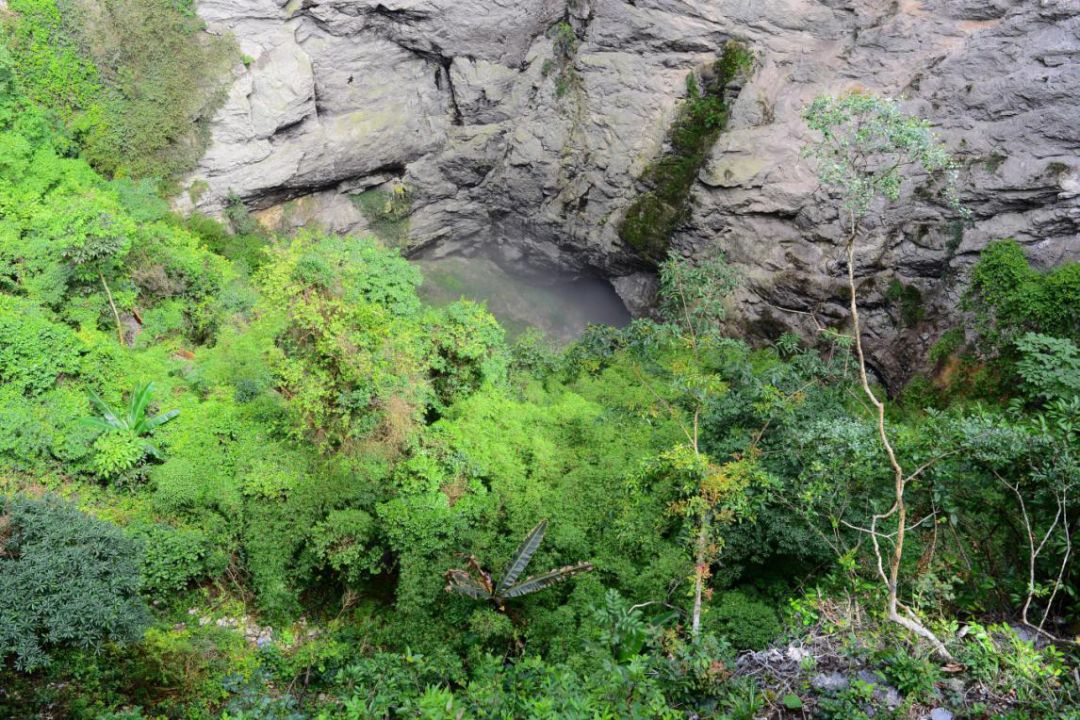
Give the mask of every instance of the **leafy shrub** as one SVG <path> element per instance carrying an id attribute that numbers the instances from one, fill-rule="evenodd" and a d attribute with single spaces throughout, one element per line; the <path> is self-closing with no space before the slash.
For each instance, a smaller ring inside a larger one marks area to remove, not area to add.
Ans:
<path id="1" fill-rule="evenodd" d="M 14 657 L 16 667 L 27 672 L 49 663 L 51 650 L 60 647 L 93 648 L 106 641 L 126 642 L 137 639 L 148 624 L 147 611 L 138 596 L 141 544 L 126 538 L 119 528 L 92 518 L 53 497 L 38 501 L 16 496 L 2 501 L 0 517 L 0 657 Z"/>
<path id="2" fill-rule="evenodd" d="M 408 242 L 409 219 L 412 208 L 412 201 L 408 187 L 403 183 L 394 181 L 385 188 L 371 188 L 351 198 L 367 220 L 372 231 L 388 248 L 405 248 Z"/>
<path id="3" fill-rule="evenodd" d="M 547 34 L 552 41 L 554 57 L 545 62 L 541 72 L 544 77 L 554 74 L 555 90 L 556 97 L 562 98 L 573 87 L 580 82 L 580 78 L 573 64 L 580 42 L 575 30 L 569 22 L 563 21 L 550 28 Z"/>
<path id="4" fill-rule="evenodd" d="M 736 590 L 721 593 L 710 609 L 710 625 L 716 633 L 724 638 L 737 650 L 762 649 L 779 636 L 783 629 L 776 609 L 768 603 L 754 598 L 745 592 Z"/>
<path id="5" fill-rule="evenodd" d="M 881 656 L 884 668 L 883 673 L 886 679 L 905 695 L 919 701 L 930 701 L 936 693 L 936 684 L 940 678 L 939 666 L 924 657 L 920 657 L 904 649 L 890 649 Z"/>
<path id="6" fill-rule="evenodd" d="M 476 391 L 485 383 L 499 384 L 505 382 L 508 362 L 504 330 L 484 307 L 474 302 L 462 300 L 448 306 L 435 316 L 431 323 L 431 333 L 434 347 L 430 362 L 434 390 L 442 404 L 447 405 Z"/>
<path id="7" fill-rule="evenodd" d="M 123 430 L 110 430 L 99 435 L 93 445 L 95 451 L 92 462 L 92 467 L 95 473 L 105 479 L 112 479 L 133 468 L 140 463 L 146 454 L 143 441 L 131 431 Z"/>
<path id="8" fill-rule="evenodd" d="M 931 347 L 928 356 L 931 361 L 935 363 L 939 363 L 945 360 L 954 354 L 963 347 L 965 340 L 965 334 L 963 328 L 954 328 L 944 332 Z"/>
<path id="9" fill-rule="evenodd" d="M 76 374 L 80 371 L 83 347 L 75 333 L 65 326 L 49 321 L 33 304 L 10 296 L 0 295 L 0 382 L 16 393 L 27 395 L 38 395 L 52 388 L 59 378 Z"/>
<path id="10" fill-rule="evenodd" d="M 267 258 L 265 250 L 268 244 L 268 239 L 256 222 L 246 222 L 247 215 L 233 221 L 240 213 L 230 204 L 226 209 L 226 214 L 232 224 L 243 228 L 248 232 L 230 231 L 221 223 L 209 217 L 194 213 L 183 221 L 183 227 L 191 233 L 198 237 L 207 249 L 242 266 L 249 271 L 256 271 Z"/>
<path id="11" fill-rule="evenodd" d="M 1080 263 L 1067 263 L 1043 274 L 1030 266 L 1019 244 L 1012 239 L 992 243 L 983 250 L 973 272 L 967 303 L 980 317 L 984 341 L 994 348 L 1000 348 L 1026 331 L 1076 340 L 1080 338 L 1080 319 L 1074 309 L 1080 305 Z"/>
<path id="12" fill-rule="evenodd" d="M 1045 401 L 1064 400 L 1080 396 L 1080 350 L 1070 339 L 1053 337 L 1034 333 L 1027 333 L 1016 340 L 1016 346 L 1021 356 L 1016 368 L 1029 394 Z"/>
<path id="13" fill-rule="evenodd" d="M 381 565 L 383 549 L 373 544 L 376 528 L 375 520 L 370 514 L 362 510 L 335 510 L 315 526 L 312 539 L 315 550 L 321 560 L 338 573 L 348 583 L 357 584 L 365 577 L 378 571 Z"/>
<path id="14" fill-rule="evenodd" d="M 93 464 L 95 471 L 104 478 L 112 478 L 134 467 L 146 456 L 162 460 L 161 452 L 146 438 L 157 428 L 171 421 L 180 413 L 176 409 L 157 415 L 150 415 L 148 411 L 153 392 L 153 382 L 142 385 L 136 385 L 130 396 L 128 407 L 122 412 L 116 412 L 95 394 L 90 392 L 91 401 L 102 417 L 86 417 L 82 422 L 104 432 L 94 441 L 95 454 Z"/>
<path id="15" fill-rule="evenodd" d="M 899 280 L 894 278 L 887 287 L 885 294 L 886 300 L 899 306 L 899 312 L 902 324 L 906 326 L 913 326 L 922 320 L 925 314 L 923 303 L 922 293 L 913 285 L 906 285 Z"/>
<path id="16" fill-rule="evenodd" d="M 429 386 L 424 377 L 424 346 L 418 321 L 420 305 L 414 290 L 422 279 L 417 269 L 395 253 L 382 249 L 372 239 L 337 238 L 303 235 L 286 247 L 271 250 L 272 260 L 259 272 L 266 310 L 284 321 L 277 332 L 276 347 L 271 357 L 279 390 L 285 395 L 293 418 L 292 435 L 312 439 L 327 449 L 356 444 L 383 426 L 384 432 L 396 445 L 408 432 L 429 400 Z"/>
<path id="17" fill-rule="evenodd" d="M 224 570 L 224 558 L 214 552 L 205 533 L 198 529 L 179 529 L 160 524 L 136 525 L 128 530 L 129 535 L 140 540 L 145 548 L 141 571 L 141 590 L 143 595 L 157 604 L 164 604 L 197 580 L 218 574 Z"/>
<path id="18" fill-rule="evenodd" d="M 5 22 L 5 37 L 16 52 L 15 75 L 19 89 L 30 99 L 54 110 L 82 143 L 84 156 L 104 174 L 169 177 L 187 170 L 199 157 L 207 141 L 206 124 L 223 97 L 223 82 L 235 51 L 231 37 L 206 35 L 191 4 L 149 0 L 104 0 L 92 5 L 74 3 L 59 5 L 53 0 L 15 0 L 8 5 L 13 13 Z"/>

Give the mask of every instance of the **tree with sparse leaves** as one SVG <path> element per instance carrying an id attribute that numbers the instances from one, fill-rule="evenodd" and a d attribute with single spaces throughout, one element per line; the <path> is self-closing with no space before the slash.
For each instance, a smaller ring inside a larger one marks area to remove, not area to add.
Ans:
<path id="1" fill-rule="evenodd" d="M 856 252 L 865 233 L 864 222 L 878 201 L 898 202 L 910 170 L 919 171 L 934 178 L 943 176 L 945 197 L 950 207 L 964 219 L 967 214 L 960 203 L 955 188 L 957 169 L 948 148 L 939 140 L 927 121 L 904 112 L 898 100 L 856 92 L 839 97 L 823 96 L 814 100 L 802 115 L 809 128 L 821 136 L 806 148 L 806 154 L 817 161 L 819 182 L 837 202 L 844 234 L 852 329 L 862 388 L 876 412 L 878 434 L 894 478 L 894 501 L 889 509 L 873 515 L 868 533 L 875 551 L 878 572 L 887 589 L 887 612 L 890 619 L 930 641 L 942 656 L 950 654 L 938 638 L 897 598 L 907 525 L 906 485 L 926 468 L 905 472 L 886 429 L 885 405 L 870 385 L 859 314 L 855 276 Z M 894 548 L 886 564 L 881 547 L 882 540 L 891 541 Z M 885 534 L 878 531 L 880 523 L 895 522 L 895 533 Z"/>

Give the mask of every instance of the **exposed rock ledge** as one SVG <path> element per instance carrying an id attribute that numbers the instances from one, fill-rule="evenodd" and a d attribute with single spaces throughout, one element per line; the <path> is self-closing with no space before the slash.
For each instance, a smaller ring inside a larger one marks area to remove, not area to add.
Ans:
<path id="1" fill-rule="evenodd" d="M 395 179 L 410 188 L 409 244 L 413 252 L 450 253 L 485 247 L 519 268 L 561 269 L 609 276 L 634 312 L 647 310 L 651 271 L 618 239 L 617 224 L 638 190 L 635 178 L 660 150 L 689 71 L 709 63 L 731 37 L 746 42 L 758 56 L 757 70 L 738 98 L 730 124 L 695 186 L 693 215 L 675 237 L 675 248 L 690 255 L 722 249 L 746 278 L 732 302 L 732 322 L 763 338 L 787 330 L 814 331 L 808 312 L 833 325 L 846 321 L 837 231 L 798 152 L 807 135 L 798 114 L 813 95 L 859 87 L 909 97 L 911 108 L 932 119 L 965 160 L 964 195 L 976 221 L 961 234 L 938 205 L 920 200 L 879 217 L 876 247 L 862 253 L 860 264 L 874 361 L 883 377 L 900 380 L 940 330 L 938 319 L 907 326 L 883 295 L 894 278 L 921 291 L 927 318 L 940 318 L 955 306 L 964 271 L 989 240 L 1014 235 L 1041 266 L 1080 256 L 1080 1 L 1072 0 L 421 0 L 203 0 L 198 10 L 213 29 L 233 31 L 247 57 L 212 128 L 212 143 L 177 204 L 217 212 L 231 192 L 284 223 L 317 221 L 334 230 L 362 229 L 367 222 L 347 195 Z M 569 21 L 580 39 L 567 92 L 558 97 L 550 27 Z"/>

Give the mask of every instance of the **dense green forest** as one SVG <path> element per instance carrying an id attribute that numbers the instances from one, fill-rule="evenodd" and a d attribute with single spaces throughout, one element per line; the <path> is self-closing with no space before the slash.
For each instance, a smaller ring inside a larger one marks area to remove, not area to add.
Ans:
<path id="1" fill-rule="evenodd" d="M 566 348 L 528 332 L 512 344 L 484 306 L 465 300 L 435 309 L 418 300 L 419 270 L 373 238 L 330 235 L 312 227 L 290 236 L 269 234 L 236 203 L 224 221 L 170 212 L 170 180 L 198 157 L 205 120 L 223 89 L 189 85 L 242 58 L 226 40 L 207 42 L 186 3 L 109 0 L 105 5 L 124 25 L 103 37 L 88 19 L 61 15 L 54 0 L 8 0 L 0 55 L 0 716 L 16 718 L 352 719 L 367 718 L 916 718 L 1079 718 L 1080 581 L 1071 540 L 1080 512 L 1080 265 L 1038 272 L 1008 238 L 987 247 L 970 277 L 964 322 L 940 337 L 923 373 L 889 394 L 874 382 L 850 325 L 763 344 L 721 334 L 726 295 L 741 281 L 720 259 L 663 261 L 660 316 L 619 329 L 595 326 Z M 842 128 L 857 117 L 889 144 L 873 146 L 950 177 L 951 161 L 924 124 L 872 95 L 820 100 L 806 114 L 823 141 L 812 149 L 850 222 L 849 254 L 859 251 L 860 219 L 874 200 L 896 201 L 903 177 L 845 162 Z"/>

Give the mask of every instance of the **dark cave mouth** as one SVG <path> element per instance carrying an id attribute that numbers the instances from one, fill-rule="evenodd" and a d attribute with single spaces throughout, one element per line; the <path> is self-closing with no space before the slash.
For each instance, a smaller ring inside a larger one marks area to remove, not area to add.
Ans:
<path id="1" fill-rule="evenodd" d="M 525 272 L 500 262 L 490 255 L 481 253 L 469 255 L 422 256 L 413 259 L 425 276 L 419 293 L 425 301 L 437 306 L 446 305 L 462 298 L 484 303 L 506 329 L 510 339 L 515 339 L 530 328 L 537 328 L 558 345 L 564 345 L 577 339 L 593 324 L 625 327 L 631 320 L 631 314 L 608 279 L 597 274 L 568 272 L 529 266 Z"/>

